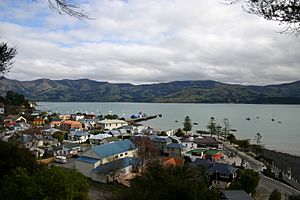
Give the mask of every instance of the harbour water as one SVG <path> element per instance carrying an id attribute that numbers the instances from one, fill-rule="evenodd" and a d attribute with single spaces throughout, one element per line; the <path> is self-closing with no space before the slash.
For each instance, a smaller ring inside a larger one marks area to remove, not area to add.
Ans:
<path id="1" fill-rule="evenodd" d="M 47 110 L 60 113 L 74 113 L 79 112 L 84 113 L 93 113 L 97 115 L 110 113 L 117 114 L 121 117 L 129 118 L 134 113 L 143 112 L 149 115 L 156 114 L 162 114 L 162 118 L 158 118 L 144 122 L 143 123 L 156 129 L 163 130 L 182 128 L 185 116 L 189 115 L 193 122 L 198 122 L 193 127 L 193 131 L 198 130 L 205 130 L 210 117 L 214 117 L 218 123 L 222 124 L 223 118 L 228 118 L 232 128 L 238 130 L 234 133 L 238 139 L 250 139 L 253 144 L 255 135 L 258 131 L 262 136 L 262 142 L 268 148 L 300 156 L 300 105 L 270 105 L 236 104 L 192 104 L 170 103 L 123 103 L 91 102 L 39 102 L 37 109 L 42 110 Z"/>

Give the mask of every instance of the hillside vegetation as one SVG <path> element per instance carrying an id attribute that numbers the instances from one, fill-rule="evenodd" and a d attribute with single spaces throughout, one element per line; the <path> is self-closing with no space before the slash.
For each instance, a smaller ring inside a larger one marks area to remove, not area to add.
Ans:
<path id="1" fill-rule="evenodd" d="M 250 86 L 227 84 L 214 81 L 177 81 L 166 83 L 137 85 L 118 83 L 99 82 L 87 79 L 71 80 L 66 79 L 62 80 L 57 80 L 41 79 L 30 81 L 22 81 L 12 80 L 2 77 L 0 80 L 0 93 L 3 97 L 5 92 L 10 90 L 24 95 L 29 99 L 37 101 L 64 101 L 87 102 L 160 102 L 185 103 L 244 103 L 267 104 L 300 104 L 300 81 L 285 84 L 262 86 Z"/>

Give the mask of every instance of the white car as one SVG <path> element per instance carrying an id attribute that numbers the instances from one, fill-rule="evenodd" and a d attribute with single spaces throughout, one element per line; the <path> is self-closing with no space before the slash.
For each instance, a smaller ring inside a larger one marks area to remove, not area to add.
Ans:
<path id="1" fill-rule="evenodd" d="M 63 156 L 56 156 L 54 160 L 55 162 L 60 163 L 64 163 L 62 164 L 67 163 L 67 158 Z"/>

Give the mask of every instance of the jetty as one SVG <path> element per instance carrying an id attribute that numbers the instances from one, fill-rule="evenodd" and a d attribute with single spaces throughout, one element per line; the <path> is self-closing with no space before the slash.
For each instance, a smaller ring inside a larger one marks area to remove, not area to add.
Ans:
<path id="1" fill-rule="evenodd" d="M 157 115 L 153 115 L 142 117 L 131 119 L 124 120 L 129 124 L 134 124 L 138 122 L 146 121 L 152 119 L 159 118 L 157 117 L 162 117 L 162 114 L 155 114 Z"/>

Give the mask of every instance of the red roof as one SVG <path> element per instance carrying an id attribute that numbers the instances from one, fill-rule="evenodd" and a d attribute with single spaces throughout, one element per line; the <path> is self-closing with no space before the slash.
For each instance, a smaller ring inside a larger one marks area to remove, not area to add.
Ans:
<path id="1" fill-rule="evenodd" d="M 170 157 L 166 157 L 164 158 L 163 159 L 163 163 L 167 166 L 182 166 L 184 164 L 184 160 L 181 158 Z"/>

